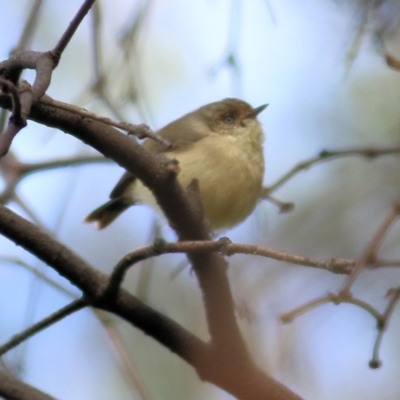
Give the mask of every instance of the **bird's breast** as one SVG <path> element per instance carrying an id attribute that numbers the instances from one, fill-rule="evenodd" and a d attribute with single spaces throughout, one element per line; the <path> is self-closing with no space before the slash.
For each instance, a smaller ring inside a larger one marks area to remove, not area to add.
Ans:
<path id="1" fill-rule="evenodd" d="M 243 221 L 253 210 L 259 198 L 264 172 L 264 165 L 262 145 L 246 138 L 242 138 L 228 135 L 220 136 L 214 135 L 203 139 L 184 150 L 166 154 L 168 157 L 178 159 L 181 169 L 178 179 L 185 188 L 196 177 L 199 182 L 200 192 L 205 214 L 213 229 L 217 230 L 231 227 Z"/>

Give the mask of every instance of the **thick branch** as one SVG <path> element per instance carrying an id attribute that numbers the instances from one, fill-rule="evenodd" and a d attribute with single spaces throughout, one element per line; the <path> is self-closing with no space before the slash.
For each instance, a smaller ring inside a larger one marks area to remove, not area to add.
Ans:
<path id="1" fill-rule="evenodd" d="M 103 294 L 108 282 L 107 276 L 97 271 L 73 252 L 58 242 L 51 236 L 34 225 L 6 208 L 0 205 L 0 233 L 7 237 L 53 268 L 79 288 L 87 295 L 87 300 L 97 307 L 113 313 L 128 321 L 159 342 L 193 366 L 202 379 L 214 383 L 240 399 L 281 400 L 297 400 L 301 399 L 275 380 L 265 375 L 248 359 L 237 359 L 235 364 L 231 364 L 235 356 L 231 357 L 216 347 L 208 345 L 167 317 L 149 307 L 133 296 L 121 289 L 112 301 L 104 302 Z"/>

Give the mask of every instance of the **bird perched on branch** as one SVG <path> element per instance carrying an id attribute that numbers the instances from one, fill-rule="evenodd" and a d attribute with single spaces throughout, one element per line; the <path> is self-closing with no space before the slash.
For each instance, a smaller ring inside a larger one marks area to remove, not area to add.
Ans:
<path id="1" fill-rule="evenodd" d="M 193 180 L 197 178 L 205 217 L 208 221 L 212 230 L 220 230 L 232 227 L 245 220 L 255 207 L 260 196 L 264 172 L 263 141 L 263 133 L 257 117 L 268 105 L 253 108 L 246 102 L 232 97 L 220 101 L 208 104 L 168 124 L 156 133 L 171 144 L 168 146 L 151 139 L 146 139 L 143 145 L 145 149 L 157 153 L 162 153 L 166 156 L 179 162 L 180 172 L 177 179 L 186 188 Z M 85 222 L 95 222 L 99 229 L 103 229 L 129 207 L 136 204 L 157 204 L 149 189 L 130 173 L 126 171 L 110 194 L 110 200 L 92 212 L 85 218 Z"/>

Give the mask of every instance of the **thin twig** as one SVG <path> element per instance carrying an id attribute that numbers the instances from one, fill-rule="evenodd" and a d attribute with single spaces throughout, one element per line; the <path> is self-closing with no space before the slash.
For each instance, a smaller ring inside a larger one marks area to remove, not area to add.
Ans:
<path id="1" fill-rule="evenodd" d="M 126 347 L 123 342 L 123 338 L 114 324 L 110 323 L 110 316 L 103 311 L 95 309 L 92 309 L 94 313 L 101 323 L 114 350 L 114 354 L 116 353 L 117 358 L 123 373 L 130 383 L 133 390 L 137 391 L 141 400 L 150 400 L 150 396 L 147 391 L 143 383 L 138 376 L 137 372 L 134 368 L 131 360 L 128 355 Z"/>
<path id="2" fill-rule="evenodd" d="M 393 288 L 388 291 L 388 295 L 390 296 L 390 299 L 378 325 L 378 332 L 377 337 L 375 341 L 372 358 L 368 365 L 372 368 L 375 369 L 381 366 L 381 362 L 379 359 L 379 351 L 383 336 L 383 335 L 387 328 L 390 319 L 394 310 L 395 305 L 399 301 L 400 297 L 400 288 Z"/>
<path id="3" fill-rule="evenodd" d="M 77 166 L 95 163 L 107 163 L 111 162 L 111 160 L 102 156 L 76 156 L 72 157 L 68 157 L 55 160 L 33 163 L 21 163 L 20 166 L 21 175 L 27 175 L 29 174 L 51 169 L 67 167 L 72 166 Z M 20 179 L 23 177 L 21 176 Z"/>
<path id="4" fill-rule="evenodd" d="M 77 295 L 72 292 L 53 280 L 48 277 L 39 271 L 35 268 L 16 257 L 9 257 L 3 256 L 5 257 L 0 257 L 0 263 L 6 263 L 22 267 L 27 270 L 33 274 L 38 278 L 45 282 L 60 292 L 71 298 L 76 299 Z"/>
<path id="5" fill-rule="evenodd" d="M 390 211 L 383 222 L 362 254 L 357 261 L 355 267 L 350 276 L 346 280 L 341 290 L 344 293 L 348 293 L 352 285 L 368 263 L 374 263 L 377 257 L 376 256 L 378 250 L 384 238 L 388 231 L 399 216 L 400 212 L 400 202 L 397 202 L 392 206 Z"/>
<path id="6" fill-rule="evenodd" d="M 56 45 L 51 52 L 57 59 L 57 63 L 60 57 L 82 21 L 91 8 L 95 0 L 86 0 L 82 5 L 64 33 Z"/>
<path id="7" fill-rule="evenodd" d="M 396 154 L 400 153 L 400 146 L 392 146 L 390 147 L 369 147 L 340 150 L 324 150 L 320 152 L 318 156 L 309 159 L 297 164 L 274 183 L 264 189 L 261 197 L 266 196 L 275 191 L 301 171 L 306 170 L 319 163 L 325 162 L 331 159 L 337 159 L 352 156 L 360 156 L 369 159 L 373 159 L 380 156 Z"/>
<path id="8" fill-rule="evenodd" d="M 400 267 L 400 261 L 398 260 L 388 260 L 380 259 L 376 261 L 371 265 L 366 266 L 370 269 L 384 268 L 387 267 Z"/>
<path id="9" fill-rule="evenodd" d="M 14 48 L 11 53 L 14 53 L 18 51 L 23 50 L 28 47 L 33 37 L 33 33 L 36 27 L 40 10 L 44 0 L 34 0 L 27 19 L 25 23 L 21 34 L 17 44 Z"/>
<path id="10" fill-rule="evenodd" d="M 81 298 L 76 300 L 47 317 L 38 322 L 22 332 L 14 336 L 7 342 L 0 347 L 0 355 L 2 355 L 13 348 L 42 330 L 50 326 L 71 314 L 87 306 L 87 302 L 85 298 Z"/>
<path id="11" fill-rule="evenodd" d="M 41 103 L 63 110 L 72 112 L 82 116 L 83 117 L 89 118 L 103 123 L 123 130 L 130 134 L 136 135 L 139 139 L 143 139 L 147 137 L 159 142 L 163 144 L 167 147 L 171 146 L 170 142 L 158 135 L 154 134 L 150 128 L 147 125 L 143 124 L 134 125 L 129 123 L 116 121 L 109 118 L 99 116 L 80 107 L 58 101 L 53 99 L 48 96 L 42 96 Z"/>
<path id="12" fill-rule="evenodd" d="M 327 295 L 320 297 L 309 302 L 287 313 L 281 315 L 280 318 L 282 322 L 287 323 L 293 321 L 293 319 L 324 304 L 331 303 L 337 305 L 341 303 L 346 303 L 355 305 L 363 309 L 373 316 L 377 322 L 381 321 L 382 317 L 380 313 L 377 310 L 367 303 L 361 300 L 353 298 L 349 296 L 345 297 L 341 294 L 337 295 L 332 293 L 328 293 Z"/>
<path id="13" fill-rule="evenodd" d="M 255 245 L 232 243 L 228 238 L 222 238 L 217 241 L 184 241 L 173 243 L 169 243 L 159 240 L 152 245 L 140 248 L 124 256 L 114 268 L 110 278 L 107 295 L 114 295 L 120 286 L 128 269 L 137 263 L 146 259 L 168 253 L 187 253 L 218 252 L 224 255 L 230 256 L 234 254 L 247 254 L 265 257 L 294 264 L 323 269 L 338 274 L 350 274 L 352 269 L 355 264 L 353 260 L 334 258 L 328 260 L 316 259 L 291 254 L 286 252 L 278 251 Z"/>

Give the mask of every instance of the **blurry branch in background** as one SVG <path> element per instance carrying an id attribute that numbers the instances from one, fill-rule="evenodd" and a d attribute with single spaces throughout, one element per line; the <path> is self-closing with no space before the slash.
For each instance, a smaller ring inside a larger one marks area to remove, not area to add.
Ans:
<path id="1" fill-rule="evenodd" d="M 9 264 L 19 266 L 28 271 L 47 284 L 52 287 L 56 290 L 70 298 L 77 299 L 77 295 L 72 292 L 53 280 L 48 277 L 42 273 L 36 268 L 32 266 L 20 259 L 15 257 L 8 257 L 0 256 L 0 264 Z"/>
<path id="2" fill-rule="evenodd" d="M 355 60 L 357 58 L 361 45 L 363 39 L 365 35 L 365 33 L 370 17 L 370 13 L 373 6 L 371 1 L 362 1 L 362 5 L 359 9 L 356 18 L 358 21 L 358 25 L 352 41 L 350 47 L 346 53 L 345 58 L 345 64 L 344 73 L 346 77 L 348 76 Z"/>
<path id="3" fill-rule="evenodd" d="M 240 0 L 231 0 L 231 11 L 228 35 L 228 39 L 225 53 L 220 61 L 209 70 L 209 76 L 212 78 L 221 72 L 224 68 L 228 68 L 231 73 L 233 92 L 237 97 L 241 97 L 241 78 L 240 74 L 241 74 L 238 51 L 239 41 L 241 10 L 242 5 Z"/>
<path id="4" fill-rule="evenodd" d="M 122 72 L 123 82 L 120 88 L 121 93 L 121 97 L 124 103 L 128 101 L 134 104 L 141 121 L 152 120 L 151 109 L 146 98 L 146 94 L 142 69 L 142 59 L 138 49 L 141 40 L 145 42 L 147 39 L 145 24 L 151 8 L 155 3 L 149 0 L 141 0 L 136 3 L 136 7 L 126 28 L 123 29 L 118 43 L 122 58 L 115 63 L 115 59 L 110 67 L 116 69 L 120 76 Z M 112 80 L 113 85 L 115 79 Z"/>
<path id="5" fill-rule="evenodd" d="M 399 300 L 400 296 L 400 287 L 389 289 L 386 296 L 390 298 L 386 307 L 386 308 L 381 317 L 377 322 L 377 326 L 378 332 L 374 346 L 372 359 L 370 360 L 369 365 L 373 370 L 381 366 L 381 362 L 379 359 L 379 350 L 383 335 L 387 328 L 396 304 Z"/>
<path id="6" fill-rule="evenodd" d="M 381 314 L 372 306 L 366 302 L 355 298 L 351 294 L 350 289 L 361 272 L 368 266 L 372 268 L 391 265 L 396 266 L 400 265 L 400 260 L 391 262 L 385 261 L 381 262 L 377 255 L 384 239 L 390 229 L 398 219 L 400 215 L 400 202 L 396 202 L 393 206 L 385 219 L 374 235 L 371 240 L 355 263 L 352 271 L 337 294 L 328 293 L 327 295 L 313 300 L 287 313 L 281 315 L 281 321 L 286 323 L 291 321 L 295 318 L 324 304 L 331 303 L 338 305 L 342 303 L 352 304 L 364 310 L 375 318 L 377 325 L 378 335 L 374 346 L 372 359 L 368 365 L 372 368 L 378 368 L 381 364 L 378 353 L 384 331 L 387 329 L 388 323 L 394 308 L 400 297 L 400 288 L 391 288 L 386 295 L 390 298 L 386 307 L 385 311 Z"/>
<path id="7" fill-rule="evenodd" d="M 87 102 L 91 98 L 101 102 L 118 120 L 122 121 L 126 119 L 121 110 L 126 103 L 134 104 L 142 121 L 146 121 L 144 110 L 143 89 L 139 87 L 141 82 L 140 71 L 140 60 L 136 53 L 136 49 L 137 41 L 150 7 L 151 2 L 147 0 L 143 0 L 138 3 L 131 19 L 130 27 L 121 35 L 120 44 L 120 52 L 117 57 L 112 57 L 112 63 L 104 68 L 102 51 L 103 47 L 102 32 L 102 10 L 99 2 L 94 3 L 91 21 L 91 46 L 93 58 L 93 72 L 94 78 L 92 83 L 78 95 L 74 104 L 79 104 Z M 119 95 L 123 100 L 122 104 L 113 98 L 112 95 L 116 91 L 121 92 Z M 126 75 L 123 79 L 123 86 L 119 88 L 115 78 Z M 119 72 L 113 74 L 110 70 L 115 70 Z M 120 53 L 122 53 L 122 61 L 117 59 L 121 57 Z M 108 77 L 109 75 L 113 76 L 112 81 Z M 122 92 L 127 92 L 123 96 Z M 141 95 L 137 95 L 140 91 Z"/>
<path id="8" fill-rule="evenodd" d="M 22 332 L 18 334 L 13 336 L 9 341 L 4 344 L 0 346 L 0 356 L 12 349 L 24 341 L 28 339 L 37 333 L 50 326 L 56 323 L 62 319 L 70 315 L 75 312 L 80 310 L 88 305 L 86 300 L 83 298 L 75 300 L 66 306 L 55 312 L 49 316 L 43 319 Z"/>
<path id="9" fill-rule="evenodd" d="M 355 33 L 349 49 L 346 53 L 345 58 L 345 75 L 348 76 L 351 68 L 359 54 L 364 38 L 370 36 L 377 52 L 385 58 L 387 65 L 395 69 L 399 70 L 399 64 L 396 57 L 390 54 L 387 48 L 391 40 L 397 42 L 399 30 L 400 10 L 397 0 L 354 0 L 351 2 L 345 1 L 344 4 L 353 8 L 355 12 L 354 19 L 356 20 Z"/>
<path id="10" fill-rule="evenodd" d="M 370 242 L 366 247 L 364 251 L 357 261 L 354 269 L 351 274 L 346 280 L 340 292 L 345 298 L 348 294 L 351 287 L 357 278 L 364 269 L 367 264 L 373 265 L 378 262 L 377 254 L 380 247 L 383 241 L 389 230 L 393 225 L 399 217 L 400 213 L 400 202 L 396 202 L 391 208 L 387 216 L 373 237 Z"/>
<path id="11" fill-rule="evenodd" d="M 378 146 L 374 147 L 365 147 L 337 150 L 323 150 L 316 156 L 301 162 L 296 165 L 275 182 L 269 186 L 264 188 L 261 197 L 268 199 L 270 193 L 274 192 L 286 183 L 301 171 L 307 170 L 311 167 L 317 164 L 335 159 L 347 157 L 360 156 L 369 160 L 371 160 L 383 156 L 396 154 L 400 154 L 400 146 L 393 146 L 381 147 Z"/>
<path id="12" fill-rule="evenodd" d="M 148 393 L 146 388 L 142 382 L 128 354 L 123 338 L 116 327 L 114 322 L 106 312 L 96 309 L 92 309 L 94 313 L 99 320 L 106 333 L 112 348 L 113 356 L 117 359 L 117 363 L 126 379 L 133 390 L 138 393 L 141 400 L 150 400 L 151 398 Z"/>
<path id="13" fill-rule="evenodd" d="M 65 158 L 61 158 L 54 160 L 45 161 L 36 163 L 25 163 L 21 162 L 11 153 L 10 153 L 0 159 L 0 171 L 5 179 L 6 185 L 4 189 L 0 194 L 0 203 L 6 203 L 15 197 L 15 189 L 19 183 L 26 177 L 31 174 L 47 170 L 72 166 L 76 166 L 93 163 L 97 163 L 110 162 L 110 160 L 102 156 L 76 156 Z"/>
<path id="14" fill-rule="evenodd" d="M 33 0 L 32 3 L 31 8 L 29 12 L 18 42 L 16 46 L 12 49 L 11 54 L 12 54 L 25 49 L 32 41 L 37 24 L 40 10 L 44 0 Z"/>
<path id="15" fill-rule="evenodd" d="M 132 388 L 141 394 L 141 398 L 144 400 L 149 398 L 144 387 L 138 378 L 136 373 L 126 353 L 126 349 L 124 348 L 123 341 L 113 321 L 107 313 L 97 309 L 89 308 L 100 322 L 108 338 L 112 345 L 113 355 L 118 357 L 117 363 L 122 367 L 122 373 L 126 376 L 128 383 L 132 385 Z M 0 257 L 0 264 L 9 264 L 22 267 L 50 286 L 61 293 L 72 299 L 78 300 L 78 295 L 51 279 L 37 269 L 18 258 L 14 257 Z M 28 339 L 32 336 L 40 331 L 40 329 L 34 329 L 34 326 L 42 326 L 46 319 L 40 321 L 23 332 L 18 334 L 19 340 L 19 344 Z M 9 347 L 14 338 L 3 345 L 2 348 Z M 56 323 L 58 320 L 51 320 L 49 325 Z M 5 362 L 2 368 L 7 369 Z"/>
<path id="16" fill-rule="evenodd" d="M 103 48 L 101 35 L 102 21 L 102 16 L 101 7 L 99 2 L 95 2 L 92 9 L 91 18 L 91 45 L 92 49 L 91 53 L 93 56 L 93 70 L 94 80 L 87 89 L 82 92 L 73 103 L 82 103 L 84 98 L 90 95 L 102 101 L 110 112 L 119 120 L 123 120 L 124 118 L 118 107 L 111 99 L 107 86 L 107 76 L 104 71 L 103 65 L 102 48 Z"/>
<path id="17" fill-rule="evenodd" d="M 301 315 L 325 304 L 332 303 L 336 305 L 343 303 L 352 304 L 359 307 L 363 309 L 367 312 L 378 321 L 380 321 L 382 317 L 378 311 L 367 303 L 361 300 L 353 298 L 349 296 L 345 297 L 331 293 L 329 293 L 321 297 L 315 299 L 285 314 L 281 314 L 280 318 L 282 322 L 287 323 L 292 322 L 296 318 Z"/>

